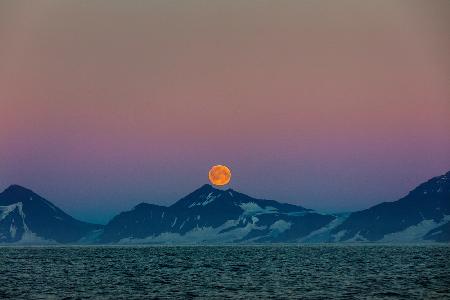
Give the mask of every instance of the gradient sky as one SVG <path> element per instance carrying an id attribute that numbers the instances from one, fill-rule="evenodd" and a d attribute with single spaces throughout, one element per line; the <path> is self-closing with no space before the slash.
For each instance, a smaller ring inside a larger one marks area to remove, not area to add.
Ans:
<path id="1" fill-rule="evenodd" d="M 0 1 L 0 190 L 13 183 L 29 187 L 79 219 L 103 222 L 119 211 L 127 210 L 140 202 L 170 204 L 206 182 L 209 166 L 218 163 L 227 164 L 233 171 L 232 188 L 256 197 L 270 198 L 324 211 L 343 211 L 361 209 L 380 202 L 396 200 L 422 181 L 450 170 L 450 1 L 164 1 Z"/>

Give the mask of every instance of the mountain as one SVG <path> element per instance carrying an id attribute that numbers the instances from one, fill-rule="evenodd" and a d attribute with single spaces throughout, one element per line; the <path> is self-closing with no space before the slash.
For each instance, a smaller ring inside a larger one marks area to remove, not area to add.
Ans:
<path id="1" fill-rule="evenodd" d="M 256 199 L 231 189 L 225 190 L 218 189 L 206 184 L 170 206 L 162 206 L 145 203 L 141 203 L 129 211 L 123 212 L 116 216 L 105 226 L 86 223 L 76 220 L 43 198 L 28 189 L 15 185 L 8 187 L 0 196 L 0 243 L 68 243 L 137 244 L 143 243 L 156 244 L 169 243 L 173 244 L 218 243 L 263 243 L 280 242 L 285 243 L 308 242 L 381 242 L 385 243 L 420 242 L 450 242 L 450 171 L 420 185 L 398 201 L 382 203 L 361 211 L 345 214 L 322 214 L 300 206 L 269 200 Z"/>
<path id="2" fill-rule="evenodd" d="M 107 225 L 99 239 L 100 243 L 255 243 L 278 242 L 427 242 L 450 242 L 450 172 L 436 177 L 420 185 L 400 200 L 393 202 L 385 202 L 367 209 L 349 214 L 325 215 L 296 205 L 284 204 L 271 200 L 256 199 L 232 190 L 218 190 L 207 184 L 168 207 L 143 203 L 136 206 L 133 210 L 119 214 Z"/>
<path id="3" fill-rule="evenodd" d="M 368 209 L 352 213 L 344 222 L 332 230 L 333 241 L 366 241 L 389 242 L 416 242 L 425 241 L 450 242 L 450 171 L 445 174 L 434 178 L 420 185 L 400 200 L 393 202 L 387 202 L 376 205 Z"/>
<path id="4" fill-rule="evenodd" d="M 331 215 L 323 215 L 297 205 L 284 204 L 271 200 L 256 199 L 230 189 L 222 190 L 214 188 L 210 185 L 205 185 L 168 207 L 143 203 L 136 206 L 133 210 L 119 214 L 106 225 L 100 239 L 100 243 L 224 243 L 247 242 L 296 242 L 306 237 L 313 232 L 328 225 L 337 218 Z"/>
<path id="5" fill-rule="evenodd" d="M 50 202 L 31 191 L 23 187 L 16 185 L 12 185 L 0 194 L 0 243 L 28 243 L 32 244 L 55 243 L 74 243 L 93 232 L 102 228 L 102 226 L 79 221 L 70 216 L 54 205 Z"/>

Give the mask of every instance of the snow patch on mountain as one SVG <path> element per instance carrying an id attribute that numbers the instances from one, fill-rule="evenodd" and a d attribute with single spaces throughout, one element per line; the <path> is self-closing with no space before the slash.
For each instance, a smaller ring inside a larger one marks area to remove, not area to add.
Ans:
<path id="1" fill-rule="evenodd" d="M 15 242 L 15 244 L 25 245 L 44 244 L 58 244 L 56 241 L 45 239 L 41 237 L 27 229 L 24 233 L 19 241 Z"/>
<path id="2" fill-rule="evenodd" d="M 174 227 L 177 222 L 178 218 L 179 217 L 175 217 L 175 218 L 171 226 L 172 227 Z"/>
<path id="3" fill-rule="evenodd" d="M 23 214 L 22 208 L 23 206 L 22 202 L 18 202 L 7 206 L 0 206 L 0 221 L 7 217 L 7 216 L 17 208 L 19 209 L 19 213 L 20 212 Z"/>
<path id="4" fill-rule="evenodd" d="M 316 242 L 333 241 L 338 240 L 335 238 L 340 238 L 341 236 L 335 237 L 337 236 L 331 236 L 331 230 L 343 223 L 344 221 L 348 216 L 349 215 L 337 215 L 336 218 L 325 226 L 318 229 L 312 232 L 306 236 L 302 238 L 299 239 L 298 242 Z M 346 233 L 344 232 L 341 234 L 343 235 Z"/>
<path id="5" fill-rule="evenodd" d="M 134 238 L 125 238 L 120 240 L 118 244 L 192 244 L 213 243 L 217 244 L 224 243 L 231 243 L 240 240 L 253 230 L 257 229 L 261 230 L 266 229 L 266 226 L 259 226 L 254 223 L 249 222 L 243 227 L 239 227 L 240 218 L 237 220 L 229 220 L 217 228 L 209 227 L 197 227 L 183 234 L 168 232 L 166 232 L 140 239 Z M 231 230 L 225 230 L 231 228 Z"/>
<path id="6" fill-rule="evenodd" d="M 98 229 L 90 232 L 80 239 L 77 243 L 82 244 L 95 244 L 102 233 L 103 233 L 104 229 Z"/>
<path id="7" fill-rule="evenodd" d="M 366 238 L 363 236 L 362 236 L 360 231 L 358 231 L 353 237 L 345 241 L 346 242 L 368 242 L 367 238 Z"/>
<path id="8" fill-rule="evenodd" d="M 337 234 L 332 235 L 332 240 L 333 242 L 337 242 L 341 240 L 345 235 L 347 232 L 347 230 L 342 230 L 336 233 Z"/>
<path id="9" fill-rule="evenodd" d="M 0 221 L 4 219 L 11 213 L 17 209 L 22 221 L 23 234 L 18 241 L 14 242 L 14 244 L 55 244 L 55 241 L 47 240 L 40 237 L 30 230 L 26 223 L 26 216 L 23 210 L 23 202 L 19 202 L 6 206 L 0 206 Z M 15 224 L 13 219 L 13 221 L 10 225 L 9 232 L 11 237 L 15 239 L 19 224 Z"/>
<path id="10" fill-rule="evenodd" d="M 244 203 L 240 204 L 241 209 L 244 211 L 243 215 L 252 215 L 265 214 L 276 213 L 279 211 L 275 207 L 267 206 L 263 208 L 254 202 L 246 202 L 248 203 Z"/>
<path id="11" fill-rule="evenodd" d="M 436 222 L 433 220 L 424 220 L 417 224 L 409 227 L 402 231 L 397 232 L 384 235 L 384 238 L 379 242 L 427 242 L 423 238 L 427 233 L 435 228 L 445 224 L 450 221 L 450 215 L 446 215 L 440 222 Z"/>
<path id="12" fill-rule="evenodd" d="M 191 208 L 197 206 L 205 206 L 212 202 L 216 199 L 220 197 L 222 195 L 215 196 L 213 192 L 210 192 L 206 197 L 204 201 L 202 202 L 195 202 L 189 205 L 188 208 Z"/>
<path id="13" fill-rule="evenodd" d="M 289 229 L 292 225 L 292 223 L 291 222 L 287 222 L 283 220 L 278 220 L 272 224 L 269 228 L 274 234 L 279 234 Z"/>
<path id="14" fill-rule="evenodd" d="M 17 228 L 14 223 L 11 223 L 10 226 L 10 234 L 12 238 L 15 238 L 17 230 Z"/>

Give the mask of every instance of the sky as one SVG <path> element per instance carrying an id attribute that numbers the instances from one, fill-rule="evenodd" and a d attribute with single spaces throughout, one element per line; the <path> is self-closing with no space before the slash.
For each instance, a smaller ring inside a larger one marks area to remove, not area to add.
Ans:
<path id="1" fill-rule="evenodd" d="M 32 189 L 79 219 L 104 223 L 116 213 L 129 209 L 141 202 L 169 205 L 207 182 L 209 168 L 215 164 L 226 164 L 233 172 L 230 188 L 258 197 L 296 204 L 326 212 L 354 211 L 385 201 L 395 201 L 421 182 L 450 170 L 450 2 L 445 0 L 353 1 L 211 1 L 207 0 L 169 1 L 6 1 L 0 3 L 0 191 L 12 184 L 19 184 Z"/>

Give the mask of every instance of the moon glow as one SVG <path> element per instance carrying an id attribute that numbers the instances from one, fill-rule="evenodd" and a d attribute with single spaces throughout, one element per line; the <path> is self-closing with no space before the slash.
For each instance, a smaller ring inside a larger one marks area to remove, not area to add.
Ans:
<path id="1" fill-rule="evenodd" d="M 221 186 L 225 185 L 229 183 L 231 179 L 231 171 L 227 166 L 221 165 L 214 165 L 210 170 L 208 176 L 209 174 L 209 179 L 212 184 L 217 186 Z"/>

